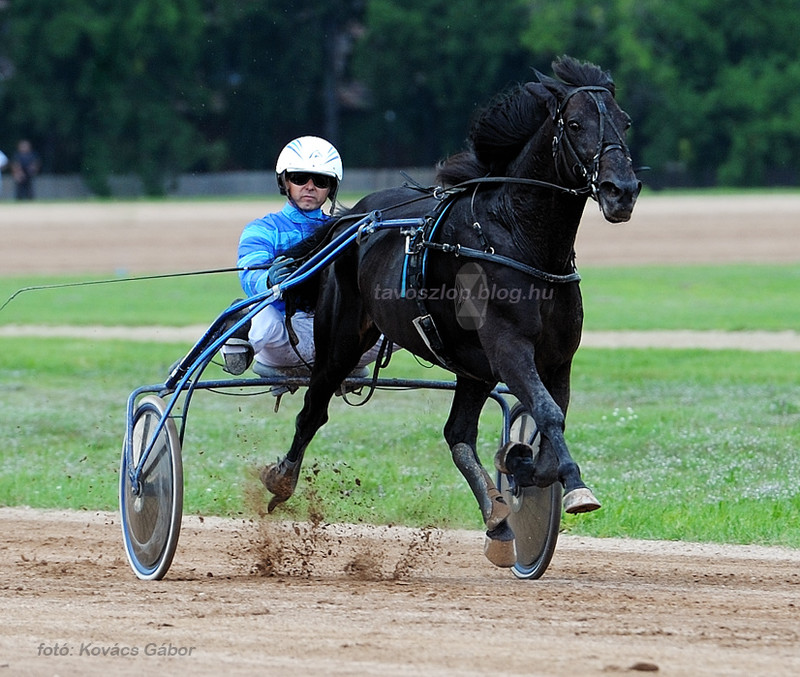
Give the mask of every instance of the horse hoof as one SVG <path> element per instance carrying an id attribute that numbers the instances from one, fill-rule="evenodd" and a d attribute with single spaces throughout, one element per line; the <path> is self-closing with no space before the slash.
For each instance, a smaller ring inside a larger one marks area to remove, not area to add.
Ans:
<path id="1" fill-rule="evenodd" d="M 516 563 L 515 542 L 514 532 L 506 520 L 493 529 L 487 530 L 484 545 L 484 553 L 488 560 L 496 566 L 505 568 L 512 567 Z"/>
<path id="2" fill-rule="evenodd" d="M 511 441 L 507 443 L 498 450 L 495 456 L 494 461 L 495 468 L 504 474 L 510 474 L 515 475 L 521 471 L 526 471 L 531 475 L 534 469 L 533 464 L 534 449 L 529 445 L 524 443 Z"/>
<path id="3" fill-rule="evenodd" d="M 563 496 L 563 506 L 566 513 L 575 514 L 589 512 L 599 509 L 601 505 L 589 488 L 583 487 L 572 490 Z"/>
<path id="4" fill-rule="evenodd" d="M 513 567 L 516 563 L 516 555 L 515 551 L 514 540 L 504 541 L 490 538 L 486 536 L 484 546 L 484 553 L 487 559 L 497 567 L 506 568 Z"/>
<path id="5" fill-rule="evenodd" d="M 268 512 L 272 512 L 279 504 L 284 502 L 290 498 L 294 492 L 298 480 L 300 463 L 298 462 L 292 462 L 285 458 L 276 463 L 268 465 L 263 468 L 260 474 L 260 480 L 268 491 L 273 494 L 273 497 L 268 505 Z"/>

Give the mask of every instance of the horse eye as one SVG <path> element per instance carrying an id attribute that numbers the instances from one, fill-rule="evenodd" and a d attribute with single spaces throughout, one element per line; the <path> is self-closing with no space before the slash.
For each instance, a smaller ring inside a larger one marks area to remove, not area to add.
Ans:
<path id="1" fill-rule="evenodd" d="M 568 127 L 573 131 L 578 131 L 581 129 L 581 125 L 578 121 L 574 120 L 570 120 L 568 123 Z"/>

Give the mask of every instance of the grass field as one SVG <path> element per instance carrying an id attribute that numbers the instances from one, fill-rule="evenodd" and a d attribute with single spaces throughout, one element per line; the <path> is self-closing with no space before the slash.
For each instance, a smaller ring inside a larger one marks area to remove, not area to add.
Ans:
<path id="1" fill-rule="evenodd" d="M 800 545 L 800 465 L 795 452 L 800 442 L 800 354 L 675 350 L 581 350 L 576 357 L 567 438 L 587 480 L 605 506 L 599 512 L 565 520 L 565 527 L 578 533 L 653 538 Z M 116 505 L 119 457 L 127 395 L 138 385 L 163 381 L 168 367 L 189 346 L 92 340 L 3 339 L 0 357 L 3 463 L 0 472 L 0 504 L 113 510 Z M 325 509 L 326 519 L 480 528 L 479 514 L 468 488 L 452 464 L 440 432 L 449 406 L 449 393 L 379 393 L 367 407 L 353 410 L 337 399 L 329 422 L 309 449 L 307 481 L 288 509 L 301 516 L 310 497 Z M 791 264 L 734 266 L 590 268 L 583 271 L 587 329 L 647 329 L 798 330 L 800 307 L 796 302 L 800 270 Z M 286 450 L 301 396 L 287 397 L 276 415 L 271 396 L 233 398 L 204 392 L 193 401 L 185 446 L 186 512 L 226 515 L 250 514 L 262 507 L 263 494 L 256 479 L 257 468 Z M 23 292 L 2 311 L 0 324 L 205 325 L 238 293 L 236 277 L 226 275 L 70 287 Z M 496 448 L 500 417 L 491 403 L 484 413 L 479 452 L 488 465 Z M 77 282 L 77 278 L 8 278 L 0 280 L 2 300 L 24 287 Z M 433 374 L 406 355 L 398 355 L 391 374 L 429 378 Z"/>
<path id="2" fill-rule="evenodd" d="M 709 266 L 661 266 L 582 269 L 586 330 L 710 329 L 729 330 L 800 330 L 800 306 L 797 302 L 797 291 L 800 287 L 800 265 L 741 265 Z M 179 326 L 209 323 L 233 298 L 241 294 L 236 275 L 229 274 L 163 279 L 27 291 L 17 296 L 0 314 L 0 324 L 139 325 Z M 20 289 L 34 286 L 78 283 L 92 278 L 0 277 L 0 304 Z"/>
<path id="3" fill-rule="evenodd" d="M 586 479 L 605 506 L 602 511 L 565 520 L 565 528 L 584 534 L 800 546 L 800 464 L 796 452 L 800 438 L 800 355 L 793 353 L 750 353 L 727 351 L 582 349 L 576 357 L 567 438 Z M 187 345 L 90 340 L 43 339 L 0 339 L 0 390 L 2 462 L 0 469 L 0 505 L 109 509 L 116 507 L 119 458 L 128 393 L 141 384 L 162 382 L 169 365 L 187 349 Z M 478 511 L 469 490 L 451 461 L 440 432 L 450 403 L 448 393 L 378 393 L 368 406 L 355 410 L 336 400 L 330 421 L 309 449 L 302 488 L 287 509 L 300 516 L 310 496 L 328 519 L 481 528 Z M 588 329 L 799 329 L 800 311 L 795 300 L 799 272 L 795 266 L 722 266 L 694 268 L 583 269 Z M 285 397 L 281 410 L 274 414 L 272 397 L 230 397 L 204 392 L 193 402 L 185 445 L 186 513 L 248 515 L 262 507 L 263 494 L 255 477 L 257 468 L 286 450 L 301 396 Z M 25 292 L 0 313 L 0 324 L 207 324 L 237 293 L 235 277 L 215 276 Z M 496 448 L 500 418 L 493 404 L 486 405 L 479 452 L 488 466 Z M 393 375 L 432 377 L 432 372 L 401 353 L 390 368 Z M 21 287 L 69 280 L 1 279 L 2 299 Z"/>
<path id="4" fill-rule="evenodd" d="M 586 330 L 623 330 L 680 329 L 737 331 L 742 330 L 800 330 L 800 305 L 797 301 L 797 293 L 800 288 L 800 265 L 747 265 L 742 264 L 710 266 L 662 266 L 588 269 L 582 272 Z"/>
<path id="5" fill-rule="evenodd" d="M 606 506 L 604 510 L 565 522 L 580 534 L 800 545 L 797 487 L 800 483 L 800 463 L 795 452 L 800 442 L 800 399 L 795 376 L 800 368 L 800 355 L 725 351 L 648 351 L 584 350 L 576 358 L 573 401 L 567 437 L 586 477 Z M 127 393 L 140 384 L 161 380 L 169 363 L 181 353 L 178 345 L 39 340 L 5 340 L 1 363 L 4 461 L 0 474 L 0 504 L 100 509 L 116 506 L 117 472 Z M 464 482 L 451 463 L 440 433 L 449 402 L 446 392 L 381 393 L 364 409 L 351 409 L 336 400 L 331 420 L 311 447 L 307 460 L 308 478 L 328 520 L 479 527 L 478 512 Z M 235 398 L 202 393 L 193 403 L 185 447 L 186 511 L 204 514 L 250 514 L 261 506 L 255 469 L 285 450 L 300 402 L 298 396 L 287 398 L 276 415 L 269 396 Z M 500 418 L 490 403 L 484 414 L 479 454 L 489 462 L 496 447 Z M 425 377 L 424 369 L 404 355 L 395 365 L 395 372 Z M 304 490 L 291 507 L 302 516 Z"/>

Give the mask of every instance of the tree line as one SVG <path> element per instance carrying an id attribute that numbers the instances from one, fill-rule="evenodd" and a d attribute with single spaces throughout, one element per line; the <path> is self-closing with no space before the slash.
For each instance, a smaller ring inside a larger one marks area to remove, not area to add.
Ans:
<path id="1" fill-rule="evenodd" d="M 94 193 L 109 194 L 108 177 L 116 173 L 136 173 L 149 193 L 158 195 L 177 172 L 271 169 L 282 145 L 295 136 L 311 133 L 327 137 L 341 150 L 346 167 L 428 166 L 463 147 L 474 111 L 514 84 L 536 78 L 532 68 L 549 74 L 552 59 L 564 53 L 596 63 L 613 74 L 621 104 L 635 121 L 629 140 L 635 163 L 651 166 L 651 185 L 760 185 L 797 183 L 800 156 L 800 62 L 795 31 L 800 22 L 800 7 L 795 0 L 547 0 L 280 0 L 58 0 L 0 0 L 0 148 L 11 148 L 20 137 L 32 139 L 48 172 L 81 173 Z"/>

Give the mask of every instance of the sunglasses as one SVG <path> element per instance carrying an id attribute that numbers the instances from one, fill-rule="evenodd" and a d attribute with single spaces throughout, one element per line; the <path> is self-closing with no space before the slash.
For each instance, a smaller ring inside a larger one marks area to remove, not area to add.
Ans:
<path id="1" fill-rule="evenodd" d="M 286 174 L 286 179 L 293 184 L 299 186 L 303 186 L 307 184 L 309 180 L 312 180 L 315 186 L 320 189 L 328 189 L 332 188 L 334 181 L 332 177 L 324 175 L 302 172 L 290 172 Z"/>

